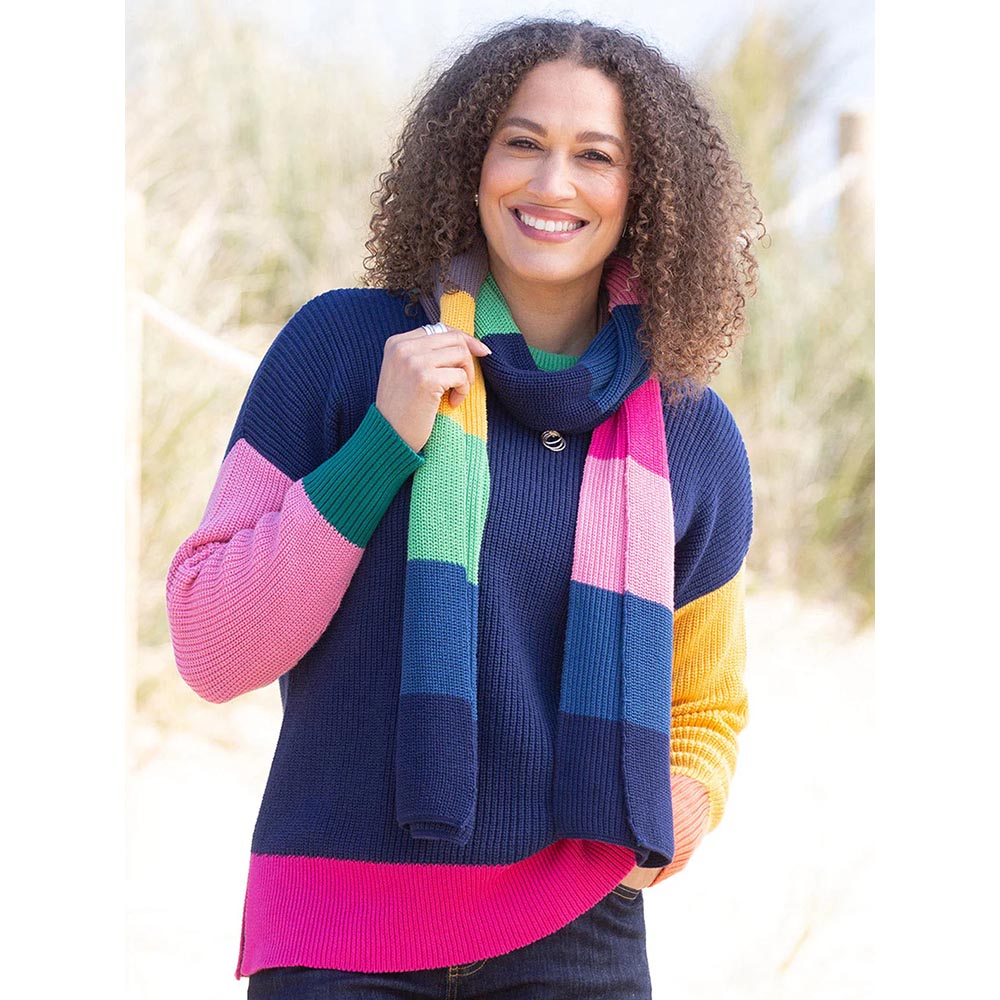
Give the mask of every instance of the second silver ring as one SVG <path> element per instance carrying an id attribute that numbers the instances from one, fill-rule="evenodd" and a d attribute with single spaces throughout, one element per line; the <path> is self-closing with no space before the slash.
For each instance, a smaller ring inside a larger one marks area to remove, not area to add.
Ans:
<path id="1" fill-rule="evenodd" d="M 440 321 L 432 325 L 424 325 L 423 328 L 427 334 L 440 333 L 448 332 L 448 328 L 444 323 Z"/>

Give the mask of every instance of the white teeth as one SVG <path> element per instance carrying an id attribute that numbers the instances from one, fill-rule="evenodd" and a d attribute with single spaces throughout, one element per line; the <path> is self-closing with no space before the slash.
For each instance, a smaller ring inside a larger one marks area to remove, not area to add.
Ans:
<path id="1" fill-rule="evenodd" d="M 545 220 L 539 219 L 521 212 L 515 209 L 516 215 L 522 222 L 530 227 L 541 231 L 552 232 L 562 232 L 574 230 L 581 228 L 585 223 L 581 221 L 576 222 Z"/>

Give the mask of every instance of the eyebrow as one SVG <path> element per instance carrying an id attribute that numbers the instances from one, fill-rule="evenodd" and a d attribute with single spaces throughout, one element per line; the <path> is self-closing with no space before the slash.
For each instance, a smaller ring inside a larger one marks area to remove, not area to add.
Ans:
<path id="1" fill-rule="evenodd" d="M 612 134 L 592 130 L 579 133 L 576 141 L 583 142 L 589 142 L 602 141 L 609 142 L 617 146 L 624 155 L 626 151 L 623 141 Z M 540 124 L 525 118 L 513 116 L 505 119 L 501 122 L 499 128 L 511 127 L 515 126 L 522 127 L 535 132 L 543 137 L 547 136 L 547 130 Z"/>

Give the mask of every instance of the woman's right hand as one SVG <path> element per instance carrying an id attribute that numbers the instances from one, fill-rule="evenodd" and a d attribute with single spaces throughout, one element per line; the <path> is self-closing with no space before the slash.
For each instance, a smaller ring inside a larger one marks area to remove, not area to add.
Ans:
<path id="1" fill-rule="evenodd" d="M 429 439 L 443 393 L 451 391 L 450 404 L 458 407 L 470 391 L 474 377 L 473 354 L 481 357 L 492 353 L 481 340 L 453 327 L 448 327 L 447 332 L 430 334 L 423 327 L 391 336 L 386 340 L 375 402 L 377 409 L 414 451 L 419 451 Z"/>

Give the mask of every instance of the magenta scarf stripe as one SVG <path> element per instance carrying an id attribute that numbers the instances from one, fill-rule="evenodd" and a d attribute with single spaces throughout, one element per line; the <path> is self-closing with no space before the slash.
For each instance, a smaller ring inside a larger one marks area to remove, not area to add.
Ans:
<path id="1" fill-rule="evenodd" d="M 627 456 L 649 471 L 665 479 L 669 478 L 666 457 L 666 450 L 657 439 L 657 424 L 660 440 L 664 440 L 662 391 L 655 379 L 648 379 L 627 397 L 633 408 L 628 437 L 623 434 L 620 428 L 611 427 L 609 422 L 605 422 L 594 429 L 588 456 L 599 459 L 623 459 Z"/>

